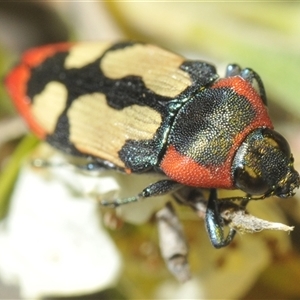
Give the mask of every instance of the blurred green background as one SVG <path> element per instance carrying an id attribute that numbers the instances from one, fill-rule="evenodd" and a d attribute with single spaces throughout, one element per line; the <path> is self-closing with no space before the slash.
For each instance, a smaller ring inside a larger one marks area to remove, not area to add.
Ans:
<path id="1" fill-rule="evenodd" d="M 227 63 L 237 63 L 244 67 L 251 67 L 261 76 L 267 92 L 270 114 L 277 130 L 285 136 L 290 144 L 295 157 L 296 169 L 300 170 L 300 79 L 299 75 L 300 63 L 300 2 L 294 2 L 186 2 L 109 1 L 105 2 L 0 2 L 0 76 L 3 77 L 10 67 L 17 62 L 22 52 L 28 48 L 43 44 L 69 40 L 112 40 L 129 39 L 140 40 L 160 45 L 189 58 L 206 60 L 216 65 L 222 77 Z M 158 253 L 154 226 L 151 222 L 140 227 L 126 225 L 121 231 L 111 232 L 112 237 L 118 245 L 126 263 L 123 277 L 114 289 L 94 294 L 93 299 L 111 299 L 124 297 L 128 299 L 147 298 L 154 298 L 163 287 L 162 283 L 171 279 Z M 278 239 L 264 239 L 272 258 L 263 269 L 256 272 L 254 278 L 234 298 L 247 299 L 300 299 L 300 288 L 298 282 L 300 277 L 299 236 L 300 213 L 299 196 L 289 200 L 274 200 L 269 209 L 279 209 L 289 224 L 297 226 L 290 236 L 291 247 L 284 251 L 278 251 Z M 4 214 L 18 169 L 18 163 L 36 142 L 32 137 L 28 139 L 15 151 L 17 145 L 27 131 L 18 118 L 2 85 L 0 85 L 0 161 L 1 165 L 0 190 L 0 213 Z M 198 246 L 207 236 L 195 233 L 203 225 L 183 210 L 181 213 L 191 249 L 190 261 L 192 271 L 197 274 L 197 269 L 206 258 L 206 251 L 215 251 Z M 237 250 L 229 249 L 214 262 L 216 275 L 222 271 L 222 264 L 226 264 L 228 252 Z M 4 299 L 10 293 L 15 296 L 19 294 L 17 290 L 3 286 L 0 299 Z M 226 290 L 228 286 L 228 281 L 218 279 L 215 289 Z M 244 264 L 237 265 L 241 274 L 249 272 Z M 142 247 L 145 243 L 149 246 L 147 251 Z M 232 285 L 243 284 L 235 281 Z M 14 152 L 13 161 L 9 159 Z M 211 282 L 207 288 L 214 286 Z"/>

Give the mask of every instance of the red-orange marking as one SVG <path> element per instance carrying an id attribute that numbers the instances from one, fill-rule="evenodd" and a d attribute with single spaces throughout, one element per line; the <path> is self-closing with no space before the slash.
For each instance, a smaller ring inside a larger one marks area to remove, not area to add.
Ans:
<path id="1" fill-rule="evenodd" d="M 37 66 L 41 64 L 46 58 L 53 56 L 57 53 L 67 51 L 71 48 L 70 47 L 74 45 L 74 43 L 70 43 L 66 42 L 68 43 L 60 43 L 58 44 L 41 46 L 36 48 L 31 49 L 25 52 L 22 57 L 22 62 L 32 68 Z"/>
<path id="2" fill-rule="evenodd" d="M 160 166 L 167 176 L 174 180 L 178 182 L 186 185 L 207 188 L 233 188 L 233 183 L 230 174 L 230 166 L 227 165 L 231 162 L 227 162 L 221 167 L 219 169 L 202 166 L 190 158 L 183 155 L 178 152 L 173 145 L 170 145 L 167 150 L 165 155 L 160 165 Z"/>
<path id="3" fill-rule="evenodd" d="M 30 78 L 31 74 L 31 69 L 39 65 L 47 58 L 52 56 L 58 52 L 63 51 L 68 51 L 73 44 L 71 43 L 59 43 L 61 44 L 43 46 L 28 50 L 28 51 L 23 54 L 21 64 L 16 67 L 9 73 L 5 79 L 5 84 L 10 95 L 17 109 L 26 121 L 31 129 L 39 138 L 43 139 L 47 134 L 44 129 L 40 126 L 31 113 L 31 102 L 27 94 L 27 83 Z"/>
<path id="4" fill-rule="evenodd" d="M 19 65 L 11 71 L 5 79 L 5 84 L 10 95 L 17 109 L 22 116 L 26 121 L 31 129 L 39 138 L 43 139 L 46 134 L 45 130 L 38 124 L 34 118 L 31 113 L 31 102 L 29 98 L 26 94 L 27 82 L 30 77 L 30 72 L 27 66 L 23 65 Z"/>

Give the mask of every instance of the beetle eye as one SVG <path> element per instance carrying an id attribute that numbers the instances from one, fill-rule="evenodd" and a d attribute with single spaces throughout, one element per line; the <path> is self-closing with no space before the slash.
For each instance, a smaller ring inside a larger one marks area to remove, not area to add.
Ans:
<path id="1" fill-rule="evenodd" d="M 283 136 L 276 132 L 277 131 L 272 131 L 268 129 L 264 129 L 262 132 L 265 139 L 268 139 L 266 140 L 275 147 L 280 150 L 280 151 L 283 155 L 285 157 L 293 160 L 291 153 L 291 151 L 288 143 Z"/>
<path id="2" fill-rule="evenodd" d="M 236 186 L 247 193 L 253 195 L 259 195 L 264 194 L 269 190 L 269 186 L 267 182 L 266 182 L 261 174 L 257 174 L 252 168 L 244 166 L 240 166 L 242 167 L 237 167 L 234 172 L 234 177 Z"/>

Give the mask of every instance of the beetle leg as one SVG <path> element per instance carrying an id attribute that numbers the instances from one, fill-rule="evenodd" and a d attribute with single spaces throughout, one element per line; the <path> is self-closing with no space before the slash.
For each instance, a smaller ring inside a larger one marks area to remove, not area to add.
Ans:
<path id="1" fill-rule="evenodd" d="M 88 159 L 80 161 L 73 161 L 69 159 L 70 164 L 71 164 L 77 169 L 81 171 L 88 172 L 93 172 L 100 173 L 104 171 L 105 170 L 119 170 L 119 168 L 115 165 L 112 163 L 106 160 L 94 159 Z"/>
<path id="2" fill-rule="evenodd" d="M 240 75 L 241 71 L 241 69 L 239 65 L 235 64 L 229 64 L 226 69 L 225 77 L 232 77 L 238 75 Z"/>
<path id="3" fill-rule="evenodd" d="M 250 68 L 245 68 L 240 72 L 240 76 L 249 82 L 253 87 L 257 89 L 262 100 L 265 106 L 267 106 L 267 99 L 265 89 L 262 81 L 260 77 L 255 71 Z"/>
<path id="4" fill-rule="evenodd" d="M 224 236 L 224 232 L 223 225 L 224 227 L 224 222 L 220 215 L 219 210 L 219 206 L 216 189 L 210 189 L 210 195 L 208 200 L 205 218 L 206 229 L 210 238 L 212 244 L 215 248 L 219 248 L 227 246 L 233 239 L 235 235 L 236 231 L 231 228 L 226 238 Z"/>
<path id="5" fill-rule="evenodd" d="M 226 69 L 225 77 L 231 77 L 239 75 L 251 84 L 258 92 L 265 106 L 267 106 L 267 99 L 265 89 L 262 81 L 260 77 L 255 71 L 250 68 L 241 69 L 239 65 L 235 64 L 229 64 Z"/>
<path id="6" fill-rule="evenodd" d="M 137 195 L 136 196 L 122 199 L 115 199 L 115 200 L 111 202 L 105 201 L 101 201 L 101 205 L 106 206 L 116 207 L 122 205 L 138 201 L 139 200 L 145 198 L 158 196 L 170 193 L 181 187 L 182 185 L 175 181 L 169 180 L 160 180 L 146 187 L 142 192 Z"/>

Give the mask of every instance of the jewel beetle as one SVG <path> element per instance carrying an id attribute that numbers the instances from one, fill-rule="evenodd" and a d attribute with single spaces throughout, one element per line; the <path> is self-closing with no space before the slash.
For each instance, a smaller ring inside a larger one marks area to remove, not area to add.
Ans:
<path id="1" fill-rule="evenodd" d="M 274 195 L 285 198 L 293 195 L 295 188 L 299 187 L 299 175 L 293 167 L 293 158 L 287 140 L 274 130 L 267 109 L 266 95 L 262 81 L 257 73 L 250 68 L 242 69 L 236 64 L 228 65 L 225 78 L 219 78 L 214 66 L 204 61 L 191 60 L 153 45 L 136 42 L 107 43 L 103 42 L 63 43 L 43 46 L 29 50 L 23 55 L 21 63 L 15 67 L 5 79 L 6 86 L 17 108 L 35 134 L 66 154 L 87 158 L 86 169 L 108 168 L 127 173 L 154 172 L 164 174 L 166 178 L 152 184 L 135 196 L 125 199 L 117 199 L 112 203 L 102 203 L 115 206 L 175 191 L 186 186 L 210 189 L 205 224 L 212 244 L 217 248 L 225 246 L 234 238 L 235 230 L 231 229 L 226 238 L 223 230 L 224 223 L 218 212 L 218 199 L 216 189 L 239 189 L 246 193 L 248 201 L 257 196 L 261 199 Z"/>

